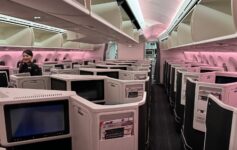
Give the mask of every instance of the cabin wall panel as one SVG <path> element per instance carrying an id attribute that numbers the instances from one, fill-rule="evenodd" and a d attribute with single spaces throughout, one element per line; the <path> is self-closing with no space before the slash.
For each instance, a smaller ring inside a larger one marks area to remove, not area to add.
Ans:
<path id="1" fill-rule="evenodd" d="M 68 60 L 89 60 L 93 59 L 98 60 L 102 60 L 103 58 L 104 49 L 104 45 L 100 45 L 93 51 L 88 51 L 77 49 L 79 50 L 71 49 L 72 50 L 66 49 L 52 49 L 38 48 L 34 48 L 28 47 L 30 48 L 24 47 L 26 48 L 20 47 L 0 47 L 0 61 L 4 61 L 7 67 L 8 66 L 11 68 L 15 68 L 17 64 L 18 61 L 22 59 L 22 51 L 26 49 L 32 49 L 34 54 L 33 60 L 34 59 L 36 59 L 37 64 L 42 65 L 42 64 L 47 57 L 48 61 L 53 61 L 57 58 L 58 61 L 62 61 L 65 56 L 67 59 Z"/>
<path id="2" fill-rule="evenodd" d="M 237 71 L 237 51 L 219 51 L 208 49 L 206 51 L 203 49 L 195 49 L 189 50 L 175 49 L 177 50 L 168 51 L 170 50 L 165 51 L 161 51 L 161 65 L 160 69 L 161 75 L 160 79 L 161 83 L 163 83 L 162 78 L 163 80 L 163 65 L 165 60 L 177 60 L 194 61 L 202 63 L 211 65 L 212 66 L 222 67 L 226 70 L 224 71 L 233 72 Z"/>
<path id="3" fill-rule="evenodd" d="M 144 53 L 145 47 L 145 43 L 139 43 L 141 44 L 132 45 L 132 47 L 130 47 L 127 45 L 122 44 L 118 44 L 118 59 L 120 59 L 127 60 L 125 59 L 139 60 L 144 59 Z"/>

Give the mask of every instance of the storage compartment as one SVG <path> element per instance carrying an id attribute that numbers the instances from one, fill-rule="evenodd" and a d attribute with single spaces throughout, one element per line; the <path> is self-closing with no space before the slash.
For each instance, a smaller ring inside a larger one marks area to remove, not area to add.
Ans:
<path id="1" fill-rule="evenodd" d="M 177 31 L 177 37 L 178 45 L 182 45 L 191 43 L 193 42 L 191 34 L 191 18 L 193 10 L 192 9 L 190 13 L 189 11 L 189 13 L 182 21 L 178 26 Z"/>
<path id="2" fill-rule="evenodd" d="M 26 26 L 18 25 L 13 24 L 9 23 L 0 22 L 0 45 L 19 46 L 32 46 L 33 40 L 33 38 L 32 29 Z"/>
<path id="3" fill-rule="evenodd" d="M 192 39 L 195 41 L 200 41 L 209 39 L 217 37 L 225 36 L 227 35 L 234 34 L 236 31 L 235 27 L 231 10 L 231 0 L 210 0 L 212 1 L 207 0 L 203 0 L 201 3 L 196 6 L 193 12 L 191 20 L 191 27 Z"/>
<path id="4" fill-rule="evenodd" d="M 92 5 L 91 8 L 92 12 L 96 14 L 105 20 L 109 23 L 118 28 L 119 29 L 121 28 L 122 22 L 122 18 L 119 6 L 118 6 L 117 2 L 106 2 L 108 3 L 103 3 Z"/>
<path id="5" fill-rule="evenodd" d="M 55 48 L 59 48 L 62 47 L 63 41 L 63 37 L 61 33 L 52 32 L 44 30 L 33 28 L 34 36 L 34 45 L 32 46 L 39 47 Z"/>

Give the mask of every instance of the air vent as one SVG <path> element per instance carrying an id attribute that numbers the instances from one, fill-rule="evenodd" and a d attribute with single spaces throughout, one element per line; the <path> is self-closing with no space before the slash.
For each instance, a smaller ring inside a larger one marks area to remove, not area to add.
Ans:
<path id="1" fill-rule="evenodd" d="M 48 97 L 46 98 L 55 97 L 64 96 L 62 94 L 58 93 L 53 93 L 51 94 L 45 94 L 39 95 L 29 96 L 25 96 L 15 97 L 13 98 L 18 100 L 27 99 L 33 99 L 38 98 L 36 99 L 44 98 Z"/>

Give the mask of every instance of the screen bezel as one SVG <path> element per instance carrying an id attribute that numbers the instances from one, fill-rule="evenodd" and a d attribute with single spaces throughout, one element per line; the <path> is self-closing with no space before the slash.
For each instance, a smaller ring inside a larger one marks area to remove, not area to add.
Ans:
<path id="1" fill-rule="evenodd" d="M 44 138 L 53 136 L 57 136 L 62 135 L 69 134 L 70 129 L 69 124 L 69 104 L 68 100 L 64 99 L 66 100 L 50 101 L 46 102 L 28 103 L 14 104 L 4 105 L 5 123 L 6 127 L 7 141 L 9 142 L 13 142 L 29 140 L 33 139 Z M 53 132 L 38 134 L 25 136 L 19 137 L 14 137 L 13 133 L 12 132 L 12 124 L 10 116 L 10 111 L 14 109 L 25 108 L 34 107 L 45 106 L 49 106 L 52 105 L 63 105 L 64 113 L 64 130 Z"/>

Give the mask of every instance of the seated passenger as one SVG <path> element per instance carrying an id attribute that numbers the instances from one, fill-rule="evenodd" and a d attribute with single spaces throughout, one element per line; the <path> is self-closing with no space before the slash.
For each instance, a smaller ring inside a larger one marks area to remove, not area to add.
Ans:
<path id="1" fill-rule="evenodd" d="M 32 76 L 42 75 L 42 71 L 40 67 L 32 62 L 33 53 L 32 51 L 27 49 L 28 50 L 24 50 L 22 54 L 22 58 L 23 57 L 19 65 L 19 73 L 24 73 L 29 72 L 31 75 Z"/>

